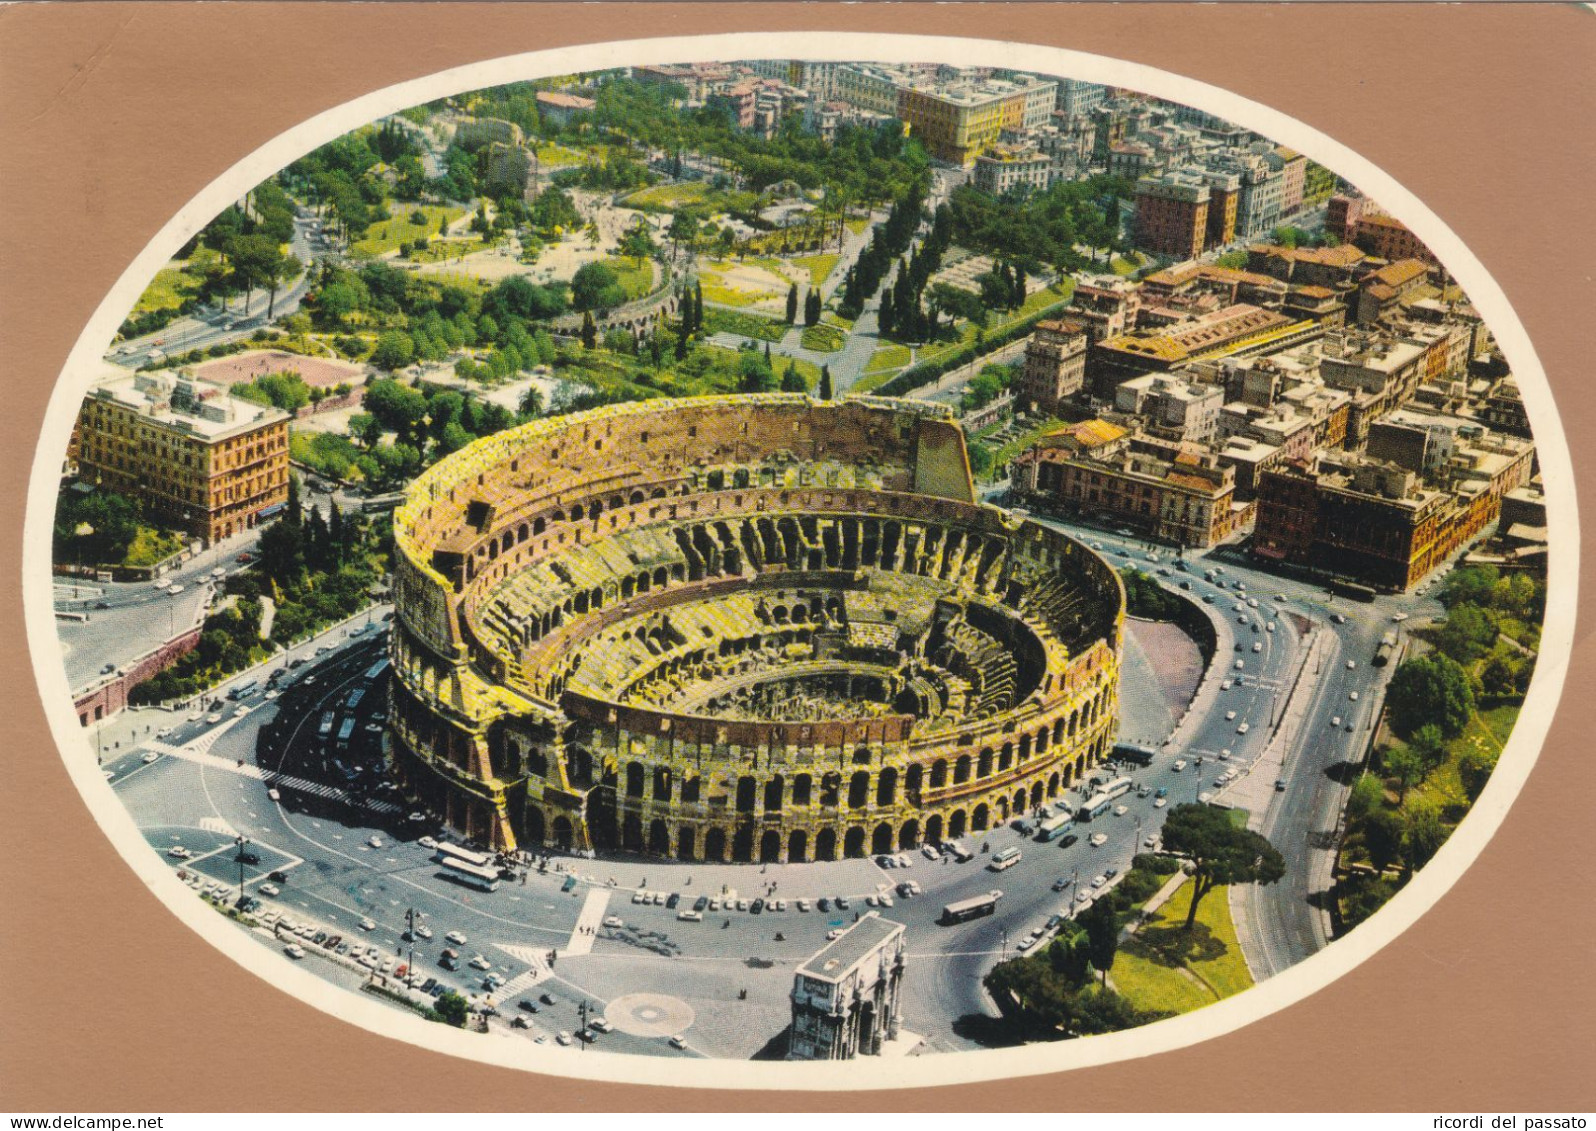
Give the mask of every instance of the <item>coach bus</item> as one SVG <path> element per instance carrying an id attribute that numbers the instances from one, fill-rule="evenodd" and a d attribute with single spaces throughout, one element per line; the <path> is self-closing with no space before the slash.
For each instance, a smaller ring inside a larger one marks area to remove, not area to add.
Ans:
<path id="1" fill-rule="evenodd" d="M 469 864 L 478 868 L 487 868 L 494 862 L 491 854 L 477 852 L 448 842 L 439 842 L 436 851 L 439 860 L 443 862 L 453 860 Z"/>
<path id="2" fill-rule="evenodd" d="M 1130 791 L 1134 786 L 1133 780 L 1125 776 L 1112 781 L 1101 787 L 1099 791 L 1090 796 L 1077 812 L 1077 820 L 1089 821 L 1101 815 L 1108 810 L 1116 799 Z"/>
<path id="3" fill-rule="evenodd" d="M 458 882 L 483 891 L 492 892 L 498 889 L 500 882 L 499 874 L 495 868 L 478 865 L 446 856 L 440 861 L 446 875 Z"/>
<path id="4" fill-rule="evenodd" d="M 1058 813 L 1048 817 L 1041 822 L 1035 835 L 1036 840 L 1044 842 L 1050 842 L 1058 839 L 1064 835 L 1073 827 L 1074 817 L 1072 813 L 1066 811 Z"/>
<path id="5" fill-rule="evenodd" d="M 942 911 L 940 922 L 944 925 L 951 925 L 995 914 L 996 905 L 1003 893 L 996 889 L 984 894 L 945 905 Z"/>

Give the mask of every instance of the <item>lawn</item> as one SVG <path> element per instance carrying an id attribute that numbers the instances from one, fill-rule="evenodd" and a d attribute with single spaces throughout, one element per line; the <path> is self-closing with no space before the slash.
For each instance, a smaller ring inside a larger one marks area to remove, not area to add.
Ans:
<path id="1" fill-rule="evenodd" d="M 544 142 L 537 147 L 537 158 L 540 163 L 546 165 L 574 164 L 584 161 L 583 153 L 555 143 Z"/>
<path id="2" fill-rule="evenodd" d="M 839 256 L 833 252 L 799 257 L 792 260 L 792 264 L 808 272 L 811 286 L 820 287 L 829 276 L 839 260 Z"/>
<path id="3" fill-rule="evenodd" d="M 908 364 L 912 356 L 908 347 L 894 344 L 877 348 L 869 359 L 865 368 L 865 373 L 870 374 L 896 370 Z"/>
<path id="4" fill-rule="evenodd" d="M 707 309 L 705 313 L 705 327 L 710 333 L 720 332 L 736 334 L 771 342 L 779 342 L 790 328 L 784 323 L 773 319 L 760 317 L 738 311 Z"/>
<path id="5" fill-rule="evenodd" d="M 1111 270 L 1115 275 L 1124 276 L 1131 276 L 1145 264 L 1145 258 L 1138 253 L 1133 253 L 1135 259 L 1117 256 L 1112 259 L 1110 265 Z"/>
<path id="6" fill-rule="evenodd" d="M 701 204 L 707 200 L 711 192 L 711 187 L 707 182 L 691 181 L 672 184 L 660 184 L 643 189 L 625 198 L 622 202 L 625 206 L 636 209 L 671 212 L 685 205 Z"/>
<path id="7" fill-rule="evenodd" d="M 1416 798 L 1431 800 L 1438 804 L 1450 823 L 1460 818 L 1461 814 L 1471 803 L 1459 775 L 1459 759 L 1472 748 L 1499 755 L 1519 715 L 1520 705 L 1510 704 L 1475 712 L 1461 734 L 1447 743 L 1446 758 L 1424 781 L 1414 785 L 1408 792 L 1408 805 Z M 1403 744 L 1393 736 L 1387 741 L 1394 748 Z"/>
<path id="8" fill-rule="evenodd" d="M 122 564 L 133 569 L 152 566 L 179 551 L 184 543 L 182 537 L 176 533 L 140 526 L 125 554 Z"/>
<path id="9" fill-rule="evenodd" d="M 855 234 L 861 234 L 869 228 L 871 224 L 871 220 L 864 218 L 848 218 L 845 222 L 848 229 Z"/>
<path id="10" fill-rule="evenodd" d="M 1216 888 L 1204 897 L 1190 933 L 1182 927 L 1189 908 L 1193 885 L 1188 882 L 1123 945 L 1110 974 L 1121 992 L 1141 1009 L 1171 1009 L 1184 1012 L 1249 989 L 1254 983 L 1243 958 L 1230 916 L 1227 887 Z M 1183 969 L 1193 974 L 1201 985 L 1179 972 Z"/>
<path id="11" fill-rule="evenodd" d="M 832 352 L 841 350 L 846 340 L 846 332 L 837 327 L 822 324 L 804 328 L 801 335 L 801 343 L 804 348 L 817 351 Z"/>
<path id="12" fill-rule="evenodd" d="M 729 288 L 721 284 L 716 276 L 706 274 L 700 278 L 705 299 L 710 302 L 732 307 L 743 307 L 780 297 L 775 291 L 755 291 Z"/>
<path id="13" fill-rule="evenodd" d="M 187 272 L 187 262 L 162 268 L 156 274 L 135 305 L 132 312 L 135 316 L 149 311 L 179 308 L 185 300 L 198 294 L 201 284 L 199 279 Z"/>
<path id="14" fill-rule="evenodd" d="M 351 245 L 351 253 L 357 257 L 376 257 L 395 250 L 403 243 L 412 242 L 423 236 L 436 236 L 445 217 L 451 223 L 465 214 L 464 208 L 450 206 L 406 204 L 399 206 L 390 218 L 372 225 L 367 230 L 364 237 Z M 426 223 L 420 226 L 411 223 L 411 217 L 418 209 L 426 216 Z"/>
<path id="15" fill-rule="evenodd" d="M 994 468 L 1007 462 L 1023 451 L 1027 449 L 1044 435 L 1058 428 L 1061 421 L 1049 419 L 1038 424 L 994 450 L 993 454 Z"/>
<path id="16" fill-rule="evenodd" d="M 612 256 L 602 261 L 617 274 L 619 282 L 629 300 L 639 299 L 647 295 L 653 287 L 654 273 L 652 261 L 645 258 L 640 265 L 633 258 Z"/>

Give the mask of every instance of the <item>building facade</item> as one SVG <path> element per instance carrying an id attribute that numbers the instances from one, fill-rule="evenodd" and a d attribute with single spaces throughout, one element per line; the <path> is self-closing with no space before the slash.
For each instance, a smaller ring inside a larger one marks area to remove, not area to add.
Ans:
<path id="1" fill-rule="evenodd" d="M 1072 319 L 1039 322 L 1025 350 L 1023 366 L 1014 390 L 1015 402 L 1022 410 L 1055 414 L 1064 402 L 1078 393 L 1084 385 L 1087 350 L 1089 340 L 1085 324 Z"/>
<path id="2" fill-rule="evenodd" d="M 1175 173 L 1156 178 L 1147 178 L 1136 182 L 1134 233 L 1136 247 L 1142 251 L 1183 261 L 1194 258 L 1201 253 L 1207 240 L 1210 194 L 1208 185 L 1197 178 L 1183 173 Z"/>
<path id="3" fill-rule="evenodd" d="M 147 517 L 211 542 L 243 532 L 287 503 L 289 469 L 288 415 L 280 410 L 231 397 L 224 387 L 199 381 L 181 372 L 128 375 L 113 366 L 111 379 L 96 385 L 85 399 L 79 413 L 78 478 L 144 501 Z"/>

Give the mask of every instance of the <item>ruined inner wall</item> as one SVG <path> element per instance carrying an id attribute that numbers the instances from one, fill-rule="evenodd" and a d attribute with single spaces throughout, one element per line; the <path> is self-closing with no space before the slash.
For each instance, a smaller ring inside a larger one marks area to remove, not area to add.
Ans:
<path id="1" fill-rule="evenodd" d="M 616 846 L 690 858 L 822 859 L 954 836 L 1036 807 L 1072 783 L 1110 747 L 1123 599 L 1116 574 L 1077 542 L 973 502 L 963 437 L 944 410 L 870 398 L 820 405 L 801 396 L 759 396 L 631 405 L 542 422 L 475 444 L 431 469 L 396 516 L 399 567 L 393 731 L 397 765 L 412 787 L 466 835 L 497 843 Z M 761 717 L 796 701 L 819 713 L 814 719 Z"/>

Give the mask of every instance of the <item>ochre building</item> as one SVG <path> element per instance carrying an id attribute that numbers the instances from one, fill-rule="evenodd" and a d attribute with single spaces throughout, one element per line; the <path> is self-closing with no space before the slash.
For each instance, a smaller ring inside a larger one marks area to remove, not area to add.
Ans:
<path id="1" fill-rule="evenodd" d="M 536 422 L 477 442 L 424 473 L 395 514 L 396 596 L 390 741 L 397 774 L 460 835 L 500 848 L 615 849 L 690 860 L 801 861 L 903 849 L 987 828 L 1057 797 L 1109 751 L 1115 728 L 1124 599 L 1118 575 L 1090 550 L 1062 534 L 975 501 L 962 433 L 945 406 L 862 397 L 829 404 L 790 393 L 625 404 Z"/>

